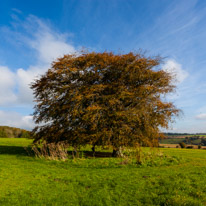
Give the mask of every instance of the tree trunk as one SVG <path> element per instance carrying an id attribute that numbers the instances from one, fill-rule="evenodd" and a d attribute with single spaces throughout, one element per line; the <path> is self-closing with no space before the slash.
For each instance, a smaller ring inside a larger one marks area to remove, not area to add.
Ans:
<path id="1" fill-rule="evenodd" d="M 116 149 L 113 149 L 112 157 L 123 157 L 124 156 L 122 151 L 122 147 L 120 147 Z"/>
<path id="2" fill-rule="evenodd" d="M 72 152 L 73 158 L 76 158 L 74 157 L 79 158 L 79 152 L 76 146 L 74 146 L 74 150 Z"/>
<path id="3" fill-rule="evenodd" d="M 94 144 L 92 148 L 93 156 L 94 158 L 95 155 L 95 146 Z"/>
<path id="4" fill-rule="evenodd" d="M 117 157 L 118 155 L 117 154 L 117 150 L 113 149 L 112 157 Z"/>

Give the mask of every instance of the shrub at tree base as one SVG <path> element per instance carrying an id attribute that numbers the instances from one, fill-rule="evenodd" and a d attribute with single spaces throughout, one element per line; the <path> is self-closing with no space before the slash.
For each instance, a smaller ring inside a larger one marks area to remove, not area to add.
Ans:
<path id="1" fill-rule="evenodd" d="M 39 147 L 37 146 L 39 145 L 34 145 L 32 148 L 33 153 L 34 151 L 35 156 L 39 158 L 43 158 L 51 160 L 64 160 L 68 159 L 68 155 L 67 150 L 68 146 L 67 144 L 62 142 L 58 142 L 57 144 L 51 143 L 49 144 L 45 143 Z"/>
<path id="2" fill-rule="evenodd" d="M 66 55 L 52 64 L 52 68 L 33 83 L 31 87 L 34 91 L 36 102 L 34 117 L 35 123 L 39 124 L 33 131 L 35 138 L 35 142 L 45 141 L 48 143 L 56 143 L 60 141 L 66 141 L 76 149 L 81 146 L 87 144 L 93 145 L 93 151 L 95 151 L 95 145 L 100 145 L 104 146 L 109 145 L 113 147 L 115 155 L 120 148 L 126 146 L 138 146 L 145 145 L 150 146 L 158 144 L 158 139 L 162 135 L 159 131 L 159 128 L 167 128 L 169 122 L 173 116 L 178 114 L 178 111 L 172 103 L 163 101 L 163 95 L 172 92 L 174 88 L 172 84 L 172 76 L 158 67 L 161 62 L 161 58 L 157 57 L 153 58 L 147 58 L 140 54 L 131 53 L 122 55 L 116 55 L 112 53 L 94 53 L 83 53 L 80 55 Z"/>

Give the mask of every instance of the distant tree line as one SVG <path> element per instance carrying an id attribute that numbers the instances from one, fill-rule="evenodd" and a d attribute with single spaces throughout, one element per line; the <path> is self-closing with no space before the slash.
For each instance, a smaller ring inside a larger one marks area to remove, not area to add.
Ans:
<path id="1" fill-rule="evenodd" d="M 30 132 L 26 130 L 18 128 L 11 127 L 7 126 L 0 126 L 0 138 L 30 138 L 31 136 Z"/>

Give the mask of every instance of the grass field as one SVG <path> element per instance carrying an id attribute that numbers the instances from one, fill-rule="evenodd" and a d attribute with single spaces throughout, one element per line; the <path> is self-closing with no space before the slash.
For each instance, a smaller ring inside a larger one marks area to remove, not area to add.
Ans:
<path id="1" fill-rule="evenodd" d="M 157 163 L 150 166 L 145 165 L 125 164 L 119 164 L 120 159 L 108 158 L 84 158 L 74 160 L 70 159 L 64 162 L 60 161 L 51 161 L 43 159 L 38 159 L 33 156 L 28 156 L 24 148 L 31 143 L 31 140 L 23 139 L 16 139 L 0 138 L 0 205 L 93 205 L 175 205 L 198 205 L 196 206 L 206 205 L 206 150 L 180 149 L 168 149 L 162 148 L 161 151 L 169 157 L 178 158 L 178 161 L 165 162 L 166 164 Z"/>

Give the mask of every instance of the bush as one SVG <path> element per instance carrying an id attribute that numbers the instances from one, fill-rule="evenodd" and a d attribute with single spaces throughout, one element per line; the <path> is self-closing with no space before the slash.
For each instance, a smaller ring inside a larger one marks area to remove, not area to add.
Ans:
<path id="1" fill-rule="evenodd" d="M 148 166 L 159 166 L 164 165 L 177 164 L 179 163 L 179 159 L 173 156 L 170 156 L 166 155 L 157 149 L 154 148 L 149 150 L 141 149 L 143 148 L 140 147 L 136 148 L 124 148 L 123 153 L 124 156 L 121 158 L 121 162 L 118 164 L 124 165 L 129 164 L 133 164 L 137 165 L 141 167 Z"/>
<path id="2" fill-rule="evenodd" d="M 184 142 L 180 142 L 179 144 L 181 148 L 186 148 L 186 144 Z"/>
<path id="3" fill-rule="evenodd" d="M 201 145 L 206 146 L 206 138 L 202 138 L 201 141 Z"/>

